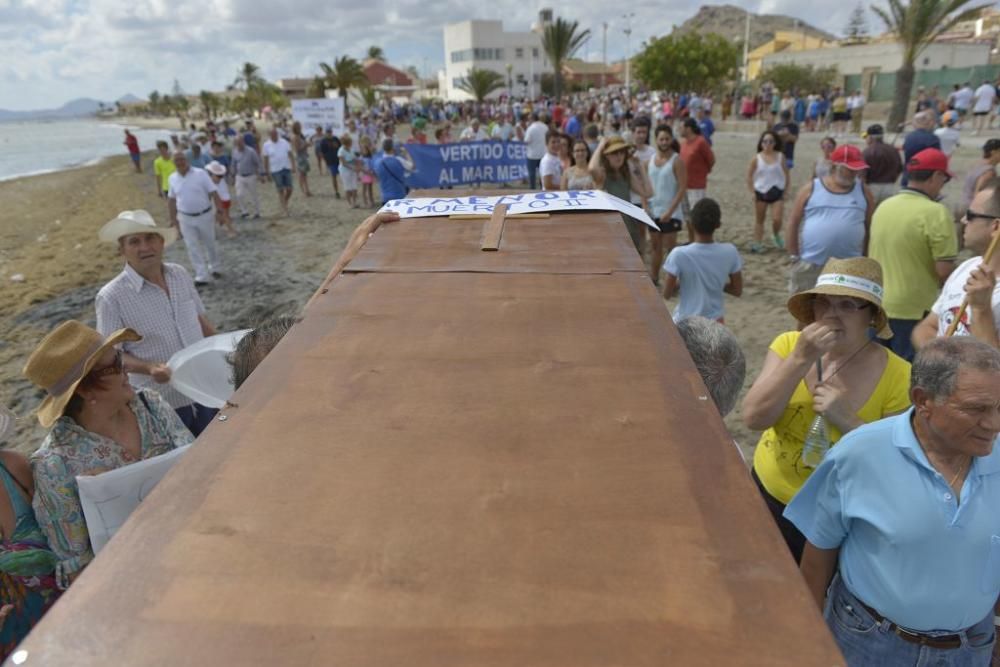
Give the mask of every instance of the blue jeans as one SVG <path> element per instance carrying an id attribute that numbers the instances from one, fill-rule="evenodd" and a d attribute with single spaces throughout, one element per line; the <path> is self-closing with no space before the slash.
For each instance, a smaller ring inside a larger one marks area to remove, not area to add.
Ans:
<path id="1" fill-rule="evenodd" d="M 919 320 L 912 320 L 894 319 L 890 318 L 888 321 L 893 333 L 893 337 L 888 340 L 879 339 L 879 342 L 907 361 L 912 362 L 916 352 L 913 346 L 911 338 L 913 331 Z"/>
<path id="2" fill-rule="evenodd" d="M 212 408 L 196 403 L 174 409 L 183 422 L 195 437 L 198 437 L 203 430 L 207 427 L 218 412 L 218 409 Z"/>
<path id="3" fill-rule="evenodd" d="M 878 623 L 844 584 L 837 573 L 828 591 L 824 612 L 824 617 L 849 667 L 989 667 L 995 638 L 992 609 L 987 617 L 972 627 L 960 632 L 951 631 L 927 632 L 921 634 L 934 635 L 960 634 L 962 646 L 952 649 L 933 648 L 906 641 L 889 629 L 890 621 Z"/>
<path id="4" fill-rule="evenodd" d="M 541 160 L 526 159 L 529 181 L 529 185 L 530 189 L 534 190 L 538 181 L 537 175 Z"/>

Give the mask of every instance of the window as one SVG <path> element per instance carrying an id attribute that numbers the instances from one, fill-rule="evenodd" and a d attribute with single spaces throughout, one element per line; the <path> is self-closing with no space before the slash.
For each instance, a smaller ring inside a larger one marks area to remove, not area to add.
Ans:
<path id="1" fill-rule="evenodd" d="M 524 49 L 520 47 L 516 48 L 515 49 L 515 58 L 520 59 L 524 58 Z"/>
<path id="2" fill-rule="evenodd" d="M 539 54 L 539 49 L 537 48 L 532 48 L 532 57 L 534 58 L 538 58 Z"/>
<path id="3" fill-rule="evenodd" d="M 473 55 L 473 50 L 467 49 L 468 50 L 456 51 L 451 52 L 451 62 L 455 63 L 467 61 L 472 59 Z"/>
<path id="4" fill-rule="evenodd" d="M 533 81 L 538 84 L 541 80 L 541 75 L 537 73 L 536 72 L 533 76 Z"/>

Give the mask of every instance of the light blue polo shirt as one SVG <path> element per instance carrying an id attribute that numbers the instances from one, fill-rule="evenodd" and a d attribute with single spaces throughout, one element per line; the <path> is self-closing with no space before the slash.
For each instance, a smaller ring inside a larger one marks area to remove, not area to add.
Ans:
<path id="1" fill-rule="evenodd" d="M 824 550 L 840 547 L 839 570 L 846 585 L 858 598 L 898 625 L 917 631 L 959 631 L 982 621 L 991 612 L 1000 592 L 1000 447 L 995 446 L 989 456 L 976 458 L 964 484 L 959 505 L 946 481 L 929 463 L 911 427 L 912 408 L 905 413 L 862 426 L 846 435 L 828 454 L 783 513 L 813 545 Z"/>

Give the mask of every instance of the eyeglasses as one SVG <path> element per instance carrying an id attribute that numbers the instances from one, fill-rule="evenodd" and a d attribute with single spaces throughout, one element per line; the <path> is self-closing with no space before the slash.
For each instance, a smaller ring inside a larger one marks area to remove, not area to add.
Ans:
<path id="1" fill-rule="evenodd" d="M 998 218 L 998 216 L 975 212 L 970 209 L 967 209 L 961 220 L 963 224 L 968 224 L 975 220 L 975 219 L 994 220 Z"/>
<path id="2" fill-rule="evenodd" d="M 114 360 L 110 365 L 100 368 L 92 369 L 88 375 L 95 378 L 99 378 L 105 376 L 122 374 L 124 371 L 124 363 L 123 354 L 120 350 L 116 350 Z"/>
<path id="3" fill-rule="evenodd" d="M 851 314 L 868 308 L 871 304 L 862 300 L 849 298 L 831 299 L 821 296 L 815 296 L 813 300 L 813 306 L 815 310 L 824 311 L 831 309 L 840 313 Z"/>
<path id="4" fill-rule="evenodd" d="M 762 145 L 773 145 L 775 142 L 771 139 L 764 139 L 760 141 Z"/>

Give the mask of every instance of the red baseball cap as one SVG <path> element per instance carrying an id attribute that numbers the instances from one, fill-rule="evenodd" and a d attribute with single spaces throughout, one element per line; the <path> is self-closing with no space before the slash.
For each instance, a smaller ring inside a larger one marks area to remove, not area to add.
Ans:
<path id="1" fill-rule="evenodd" d="M 869 168 L 869 165 L 865 162 L 861 152 L 856 146 L 845 144 L 836 148 L 831 155 L 830 159 L 831 163 L 844 165 L 851 170 L 857 171 Z"/>
<path id="2" fill-rule="evenodd" d="M 914 155 L 907 164 L 907 171 L 942 171 L 950 178 L 955 177 L 948 169 L 949 161 L 947 155 L 940 150 L 935 148 L 927 148 Z"/>

